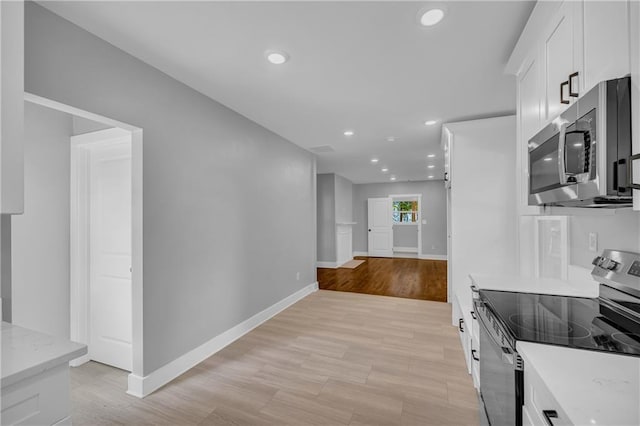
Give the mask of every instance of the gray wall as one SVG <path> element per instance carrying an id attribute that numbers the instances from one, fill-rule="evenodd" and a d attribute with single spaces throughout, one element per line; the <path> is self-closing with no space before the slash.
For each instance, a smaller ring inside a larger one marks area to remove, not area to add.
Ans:
<path id="1" fill-rule="evenodd" d="M 418 245 L 418 225 L 401 225 L 393 225 L 393 243 L 394 247 L 413 247 L 417 249 Z"/>
<path id="2" fill-rule="evenodd" d="M 422 254 L 429 255 L 447 255 L 446 238 L 446 192 L 442 181 L 423 181 L 421 182 L 407 182 L 368 184 L 353 184 L 353 206 L 354 220 L 358 223 L 354 227 L 354 236 L 353 247 L 354 251 L 367 251 L 367 198 L 384 197 L 394 194 L 422 194 L 422 219 L 426 219 L 427 224 L 422 226 Z"/>
<path id="3" fill-rule="evenodd" d="M 338 223 L 353 222 L 353 214 L 352 210 L 353 206 L 353 183 L 349 180 L 337 174 L 335 176 L 335 221 Z"/>
<path id="4" fill-rule="evenodd" d="M 336 187 L 334 174 L 319 174 L 317 177 L 317 261 L 322 262 L 336 262 L 336 230 L 335 225 L 336 221 L 335 194 Z"/>
<path id="5" fill-rule="evenodd" d="M 316 234 L 315 159 L 310 153 L 39 6 L 30 2 L 26 4 L 25 55 L 25 85 L 28 92 L 117 120 L 141 127 L 144 133 L 143 204 L 144 286 L 143 305 L 144 375 L 151 372 L 315 281 Z"/>
<path id="6" fill-rule="evenodd" d="M 570 264 L 576 265 L 591 269 L 591 263 L 594 257 L 604 249 L 609 248 L 640 252 L 640 213 L 629 210 L 618 210 L 615 215 L 573 216 L 569 218 Z M 596 253 L 589 251 L 588 236 L 590 232 L 596 232 L 598 236 L 598 248 Z"/>
<path id="7" fill-rule="evenodd" d="M 24 172 L 25 192 L 25 214 L 13 216 L 11 220 L 12 287 L 13 323 L 56 336 L 69 338 L 70 305 L 69 268 L 70 220 L 70 137 L 72 133 L 72 121 L 70 115 L 25 102 Z"/>

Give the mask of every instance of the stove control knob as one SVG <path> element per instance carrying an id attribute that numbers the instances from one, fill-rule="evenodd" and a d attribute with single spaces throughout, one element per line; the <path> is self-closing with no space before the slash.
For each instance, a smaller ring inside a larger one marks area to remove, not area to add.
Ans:
<path id="1" fill-rule="evenodd" d="M 619 264 L 619 263 L 615 261 L 610 259 L 606 259 L 602 266 L 604 269 L 611 270 L 615 270 Z"/>
<path id="2" fill-rule="evenodd" d="M 596 266 L 600 266 L 600 262 L 602 261 L 602 257 L 598 256 L 593 259 L 592 264 Z"/>

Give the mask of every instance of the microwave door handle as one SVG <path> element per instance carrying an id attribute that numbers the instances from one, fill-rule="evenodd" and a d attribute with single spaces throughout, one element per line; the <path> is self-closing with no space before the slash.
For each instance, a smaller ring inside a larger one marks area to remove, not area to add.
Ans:
<path id="1" fill-rule="evenodd" d="M 567 124 L 566 122 L 563 122 L 560 127 L 560 132 L 558 142 L 558 166 L 559 178 L 560 184 L 565 185 L 567 184 L 566 168 L 565 149 L 565 144 Z"/>

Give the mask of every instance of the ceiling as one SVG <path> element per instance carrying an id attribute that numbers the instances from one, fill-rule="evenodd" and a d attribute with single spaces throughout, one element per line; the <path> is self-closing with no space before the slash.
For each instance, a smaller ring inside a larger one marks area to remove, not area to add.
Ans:
<path id="1" fill-rule="evenodd" d="M 356 183 L 385 182 L 393 175 L 400 181 L 440 178 L 444 170 L 440 145 L 441 123 L 514 113 L 516 99 L 514 78 L 504 74 L 504 67 L 535 2 L 512 1 L 431 2 L 305 2 L 250 2 L 82 1 L 60 2 L 40 2 L 45 7 L 300 146 L 307 149 L 330 146 L 333 152 L 318 153 L 318 173 L 336 172 Z M 436 5 L 446 10 L 445 18 L 432 28 L 418 25 L 418 11 Z M 265 60 L 265 51 L 283 49 L 291 58 L 284 65 L 272 65 Z M 344 130 L 354 130 L 354 137 L 343 136 Z M 424 121 L 437 120 L 435 125 L 425 126 Z M 389 173 L 381 173 L 381 167 L 389 167 Z M 379 158 L 378 164 L 371 164 L 371 158 Z M 428 160 L 430 152 L 437 157 Z"/>

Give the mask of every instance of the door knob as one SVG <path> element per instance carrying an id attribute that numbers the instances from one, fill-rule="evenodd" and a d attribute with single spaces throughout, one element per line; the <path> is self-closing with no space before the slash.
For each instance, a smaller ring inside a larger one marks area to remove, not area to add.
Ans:
<path id="1" fill-rule="evenodd" d="M 371 232 L 371 229 L 368 229 L 369 232 Z"/>

